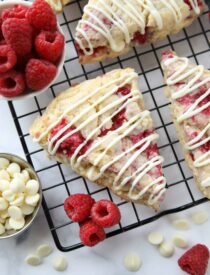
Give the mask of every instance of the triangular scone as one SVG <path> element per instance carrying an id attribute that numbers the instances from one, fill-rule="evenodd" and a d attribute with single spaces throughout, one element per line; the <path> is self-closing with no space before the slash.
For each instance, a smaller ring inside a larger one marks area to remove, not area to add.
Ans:
<path id="1" fill-rule="evenodd" d="M 103 186 L 108 187 L 117 195 L 126 200 L 141 203 L 149 206 L 155 209 L 159 209 L 160 202 L 163 200 L 165 192 L 165 180 L 163 176 L 161 166 L 163 159 L 159 154 L 156 141 L 159 136 L 154 132 L 152 119 L 149 111 L 145 110 L 142 95 L 139 91 L 138 84 L 138 76 L 133 69 L 128 68 L 123 70 L 115 70 L 95 79 L 86 81 L 74 87 L 70 88 L 58 96 L 48 107 L 43 116 L 35 121 L 30 131 L 33 138 L 36 141 L 51 155 L 59 162 L 70 165 L 79 174 Z"/>
<path id="2" fill-rule="evenodd" d="M 185 158 L 194 175 L 194 177 L 200 189 L 204 194 L 204 195 L 210 199 L 210 71 L 204 69 L 202 65 L 197 66 L 193 64 L 186 58 L 178 57 L 173 51 L 164 51 L 162 65 L 165 77 L 165 81 L 167 85 L 166 94 L 171 99 L 171 108 L 173 119 L 175 125 L 181 142 L 184 148 Z"/>
<path id="3" fill-rule="evenodd" d="M 103 60 L 107 58 L 113 58 L 119 56 L 128 52 L 131 47 L 147 43 L 152 43 L 165 38 L 167 35 L 176 33 L 193 22 L 194 19 L 201 14 L 204 8 L 204 0 L 128 0 L 90 0 L 84 9 L 84 13 L 76 28 L 75 41 L 79 56 L 80 63 L 90 63 Z"/>

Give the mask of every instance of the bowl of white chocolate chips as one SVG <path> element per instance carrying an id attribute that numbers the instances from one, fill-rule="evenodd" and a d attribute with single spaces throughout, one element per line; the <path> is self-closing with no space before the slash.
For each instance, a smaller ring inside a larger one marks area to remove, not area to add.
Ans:
<path id="1" fill-rule="evenodd" d="M 0 239 L 3 239 L 16 236 L 23 232 L 31 225 L 35 218 L 38 212 L 41 205 L 42 198 L 42 194 L 41 185 L 38 177 L 31 165 L 30 165 L 24 160 L 17 156 L 10 154 L 0 153 Z"/>

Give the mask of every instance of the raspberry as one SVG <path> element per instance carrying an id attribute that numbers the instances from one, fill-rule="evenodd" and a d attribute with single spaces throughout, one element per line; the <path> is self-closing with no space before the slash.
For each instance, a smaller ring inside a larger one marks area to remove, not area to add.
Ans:
<path id="1" fill-rule="evenodd" d="M 26 15 L 27 10 L 28 12 L 28 7 L 24 6 L 19 4 L 20 5 L 15 5 L 14 7 L 9 9 L 5 9 L 2 13 L 2 17 L 3 21 L 9 18 L 15 18 L 24 19 Z"/>
<path id="2" fill-rule="evenodd" d="M 30 59 L 35 58 L 36 58 L 35 54 L 32 52 L 28 54 L 23 56 L 17 56 L 17 62 L 15 66 L 15 70 L 16 69 L 19 71 L 25 72 L 25 69 L 27 64 Z"/>
<path id="3" fill-rule="evenodd" d="M 56 74 L 57 70 L 56 66 L 49 62 L 44 60 L 34 59 L 30 59 L 26 66 L 26 71 L 25 69 L 26 77 L 26 82 L 28 87 L 33 90 L 39 90 L 47 86 L 54 78 Z"/>
<path id="4" fill-rule="evenodd" d="M 106 235 L 103 228 L 92 221 L 90 219 L 80 226 L 80 238 L 84 245 L 91 247 L 94 246 L 100 242 L 102 242 L 106 237 Z"/>
<path id="5" fill-rule="evenodd" d="M 6 97 L 11 97 L 16 96 L 24 92 L 25 88 L 25 86 L 24 75 L 21 73 L 14 70 L 11 70 L 11 71 L 4 73 L 3 72 L 0 76 L 0 94 Z"/>
<path id="6" fill-rule="evenodd" d="M 18 55 L 22 56 L 27 54 L 31 51 L 32 45 L 32 29 L 27 20 L 26 19 L 8 18 L 3 22 L 2 27 L 3 34 L 6 41 L 8 45 L 10 45 L 16 53 Z"/>
<path id="7" fill-rule="evenodd" d="M 64 203 L 64 208 L 66 212 L 66 213 L 71 220 L 75 222 L 81 222 L 85 220 L 90 216 L 90 212 L 92 207 L 95 202 L 95 200 L 88 195 L 86 194 L 74 194 L 76 195 L 72 195 L 67 198 Z"/>
<path id="8" fill-rule="evenodd" d="M 64 48 L 64 36 L 60 33 L 58 31 L 54 32 L 43 31 L 36 37 L 35 42 L 35 47 L 37 52 L 40 57 L 54 63 L 56 63 L 61 56 Z"/>
<path id="9" fill-rule="evenodd" d="M 35 28 L 41 30 L 51 31 L 55 31 L 57 28 L 57 23 L 55 14 L 50 6 L 46 1 L 42 0 L 35 0 L 33 4 L 29 9 L 26 15 L 31 25 Z"/>
<path id="10" fill-rule="evenodd" d="M 182 255 L 178 261 L 178 263 L 181 269 L 191 275 L 204 275 L 206 272 L 208 264 L 209 258 L 209 252 L 208 248 L 204 245 L 200 244 L 198 244 L 194 246 L 186 252 L 185 252 L 183 256 Z"/>
<path id="11" fill-rule="evenodd" d="M 119 223 L 121 218 L 121 215 L 118 207 L 117 206 L 117 205 L 110 201 L 106 200 L 100 200 L 94 204 L 91 210 L 91 216 L 93 221 L 97 224 L 103 227 L 110 227 Z"/>
<path id="12" fill-rule="evenodd" d="M 2 31 L 2 27 L 3 21 L 1 17 L 0 18 L 0 42 L 3 38 L 4 39 Z"/>
<path id="13" fill-rule="evenodd" d="M 69 156 L 72 156 L 79 145 L 81 145 L 84 141 L 85 140 L 81 133 L 81 131 L 77 131 L 77 132 L 71 135 L 62 142 L 59 147 L 58 150 L 59 153 Z M 55 136 L 58 132 L 68 124 L 68 121 L 64 118 L 53 128 L 51 132 L 50 139 Z M 88 150 L 92 143 L 92 140 L 89 140 L 86 145 L 84 145 L 78 153 L 78 156 L 85 154 L 86 151 Z M 72 127 L 68 128 L 60 137 L 60 138 L 64 136 L 69 133 L 75 129 L 75 128 L 72 124 Z M 56 139 L 55 144 L 57 141 Z"/>
<path id="14" fill-rule="evenodd" d="M 145 44 L 147 42 L 148 34 L 148 30 L 146 27 L 145 32 L 145 34 L 142 34 L 139 32 L 138 31 L 134 33 L 134 35 L 132 41 L 133 42 L 137 44 Z"/>
<path id="15" fill-rule="evenodd" d="M 14 51 L 10 46 L 4 45 L 0 45 L 0 73 L 4 73 L 8 71 L 13 68 L 17 61 L 17 59 L 16 55 Z"/>

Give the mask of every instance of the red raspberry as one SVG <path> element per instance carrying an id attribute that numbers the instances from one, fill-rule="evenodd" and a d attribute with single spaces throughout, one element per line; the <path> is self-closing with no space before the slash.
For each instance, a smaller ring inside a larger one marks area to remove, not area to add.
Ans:
<path id="1" fill-rule="evenodd" d="M 58 31 L 54 32 L 43 31 L 36 37 L 35 42 L 35 47 L 37 52 L 39 56 L 51 62 L 56 63 L 61 56 L 64 48 L 64 36 L 60 33 Z"/>
<path id="2" fill-rule="evenodd" d="M 0 18 L 0 42 L 3 38 L 4 39 L 2 31 L 2 27 L 3 21 L 1 17 Z"/>
<path id="3" fill-rule="evenodd" d="M 119 209 L 116 204 L 108 200 L 100 200 L 94 204 L 91 210 L 91 216 L 93 221 L 97 224 L 103 227 L 110 227 L 119 223 L 121 218 L 121 215 Z"/>
<path id="4" fill-rule="evenodd" d="M 10 46 L 6 45 L 1 45 L 0 48 L 0 73 L 4 73 L 8 71 L 13 68 L 17 61 L 17 59 L 16 55 L 14 51 Z"/>
<path id="5" fill-rule="evenodd" d="M 103 228 L 100 226 L 96 224 L 91 220 L 89 220 L 87 221 L 81 225 L 80 230 L 80 238 L 84 245 L 91 247 L 94 246 L 100 242 L 102 242 L 106 237 L 106 235 Z"/>
<path id="6" fill-rule="evenodd" d="M 17 62 L 15 66 L 15 70 L 16 69 L 19 71 L 25 72 L 25 70 L 26 66 L 30 59 L 35 58 L 36 58 L 35 54 L 32 52 L 28 54 L 23 56 L 17 56 Z"/>
<path id="7" fill-rule="evenodd" d="M 209 258 L 209 252 L 208 248 L 204 245 L 200 244 L 198 244 L 194 246 L 186 252 L 184 254 L 178 261 L 178 263 L 181 269 L 191 275 L 204 275 L 206 272 L 208 264 Z"/>
<path id="8" fill-rule="evenodd" d="M 0 46 L 3 45 L 7 45 L 5 40 L 4 39 L 0 41 Z"/>
<path id="9" fill-rule="evenodd" d="M 54 31 L 57 29 L 57 25 L 56 16 L 49 4 L 46 1 L 42 0 L 35 0 L 33 4 L 29 9 L 26 15 L 30 23 L 34 28 L 42 30 L 50 31 Z"/>
<path id="10" fill-rule="evenodd" d="M 26 19 L 8 18 L 3 22 L 2 27 L 3 34 L 6 41 L 8 45 L 10 45 L 16 53 L 18 55 L 22 56 L 27 54 L 31 51 L 32 45 L 32 29 L 27 20 Z"/>
<path id="11" fill-rule="evenodd" d="M 26 66 L 26 71 L 25 69 L 26 77 L 26 82 L 28 87 L 33 90 L 39 90 L 47 86 L 55 77 L 57 70 L 56 66 L 49 62 L 44 60 L 34 59 L 30 59 Z"/>
<path id="12" fill-rule="evenodd" d="M 92 207 L 95 202 L 95 200 L 88 195 L 86 194 L 74 194 L 76 195 L 72 195 L 67 198 L 64 203 L 64 208 L 66 212 L 66 213 L 71 220 L 75 222 L 81 222 L 85 220 L 90 216 L 90 212 Z"/>
<path id="13" fill-rule="evenodd" d="M 18 95 L 24 92 L 25 88 L 25 86 L 24 75 L 21 73 L 14 70 L 11 70 L 11 71 L 4 73 L 3 72 L 0 76 L 0 95 L 2 95 L 6 97 L 13 97 Z"/>
<path id="14" fill-rule="evenodd" d="M 2 17 L 3 21 L 9 18 L 15 18 L 24 19 L 26 15 L 27 10 L 28 12 L 28 7 L 24 6 L 19 4 L 20 5 L 15 5 L 14 7 L 9 9 L 5 9 L 2 13 Z"/>

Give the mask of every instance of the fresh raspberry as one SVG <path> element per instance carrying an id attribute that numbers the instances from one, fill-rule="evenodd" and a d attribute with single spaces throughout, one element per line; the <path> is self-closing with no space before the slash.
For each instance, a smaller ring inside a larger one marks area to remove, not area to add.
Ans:
<path id="1" fill-rule="evenodd" d="M 4 39 L 0 41 L 0 46 L 3 45 L 7 45 L 5 40 Z"/>
<path id="2" fill-rule="evenodd" d="M 17 61 L 16 53 L 14 51 L 10 46 L 6 45 L 1 45 L 0 48 L 0 73 L 4 73 L 12 69 L 16 63 Z"/>
<path id="3" fill-rule="evenodd" d="M 116 93 L 118 95 L 124 95 L 122 96 L 128 95 L 131 91 L 131 85 L 130 84 L 126 84 L 125 86 L 119 88 Z"/>
<path id="4" fill-rule="evenodd" d="M 64 48 L 64 36 L 60 33 L 57 31 L 55 32 L 43 31 L 36 37 L 35 42 L 35 47 L 37 52 L 40 57 L 54 63 L 56 63 L 61 56 Z"/>
<path id="5" fill-rule="evenodd" d="M 9 18 L 15 18 L 24 19 L 26 16 L 26 12 L 28 11 L 28 7 L 24 6 L 19 4 L 20 5 L 16 5 L 12 8 L 6 9 L 2 12 L 2 17 L 3 21 Z"/>
<path id="6" fill-rule="evenodd" d="M 2 27 L 3 21 L 1 16 L 0 18 L 0 42 L 3 38 L 4 39 L 2 31 Z"/>
<path id="7" fill-rule="evenodd" d="M 95 223 L 91 220 L 88 220 L 81 225 L 80 230 L 80 238 L 84 245 L 91 247 L 94 246 L 100 242 L 102 242 L 106 237 L 106 235 L 103 228 Z"/>
<path id="8" fill-rule="evenodd" d="M 71 220 L 75 222 L 81 222 L 85 220 L 90 216 L 90 212 L 92 207 L 95 202 L 95 200 L 90 196 L 86 194 L 75 194 L 70 196 L 65 200 L 64 204 L 64 208 L 66 212 L 66 213 Z"/>
<path id="9" fill-rule="evenodd" d="M 27 54 L 31 51 L 32 45 L 32 29 L 30 25 L 26 19 L 10 18 L 8 18 L 3 22 L 2 27 L 3 34 L 6 41 L 8 45 L 10 45 L 16 53 L 18 55 L 22 56 Z"/>
<path id="10" fill-rule="evenodd" d="M 17 62 L 15 66 L 15 69 L 22 72 L 25 72 L 26 66 L 30 59 L 35 58 L 36 58 L 35 54 L 32 52 L 29 53 L 29 54 L 22 56 L 17 56 Z"/>
<path id="11" fill-rule="evenodd" d="M 49 4 L 46 1 L 42 0 L 35 0 L 33 4 L 29 9 L 26 15 L 31 25 L 35 28 L 41 30 L 51 31 L 55 31 L 57 29 L 57 25 L 56 16 Z"/>
<path id="12" fill-rule="evenodd" d="M 206 272 L 208 264 L 209 258 L 209 252 L 208 248 L 204 245 L 200 244 L 198 244 L 194 246 L 186 252 L 185 252 L 183 256 L 182 255 L 178 261 L 178 263 L 181 269 L 191 275 L 204 275 Z"/>
<path id="13" fill-rule="evenodd" d="M 24 92 L 25 88 L 25 86 L 24 75 L 21 73 L 14 70 L 11 70 L 11 71 L 4 73 L 3 72 L 0 76 L 0 95 L 2 95 L 6 97 L 13 97 L 18 95 Z"/>
<path id="14" fill-rule="evenodd" d="M 28 87 L 33 90 L 39 90 L 47 86 L 55 77 L 57 70 L 56 66 L 49 62 L 44 60 L 34 59 L 30 59 L 26 66 L 26 72 L 25 70 L 26 76 L 26 82 Z"/>
<path id="15" fill-rule="evenodd" d="M 97 224 L 105 228 L 113 226 L 119 223 L 121 218 L 121 215 L 119 209 L 116 204 L 108 200 L 100 200 L 94 204 L 91 210 L 91 216 L 93 221 Z"/>

